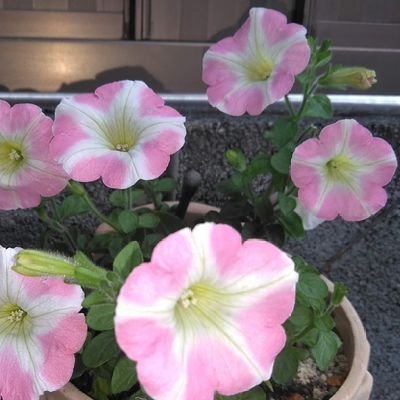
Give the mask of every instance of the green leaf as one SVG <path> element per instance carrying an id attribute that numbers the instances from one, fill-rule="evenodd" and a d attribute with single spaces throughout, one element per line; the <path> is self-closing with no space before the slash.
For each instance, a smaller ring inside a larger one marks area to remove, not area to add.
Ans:
<path id="1" fill-rule="evenodd" d="M 130 192 L 130 199 L 132 203 L 133 204 L 141 202 L 143 202 L 146 198 L 144 190 L 140 189 L 127 189 L 125 190 L 115 190 L 111 193 L 110 197 L 110 201 L 113 206 L 121 208 L 128 208 L 129 206 L 127 203 L 128 197 L 126 193 L 127 190 L 131 191 Z"/>
<path id="2" fill-rule="evenodd" d="M 304 259 L 299 256 L 293 256 L 292 259 L 295 264 L 296 273 L 297 272 L 301 274 L 307 272 L 316 273 L 314 274 L 319 274 L 318 270 L 314 267 L 306 263 Z"/>
<path id="3" fill-rule="evenodd" d="M 272 205 L 268 198 L 266 198 L 265 193 L 261 195 L 256 197 L 254 203 L 254 210 L 256 214 L 263 222 L 267 222 L 271 219 L 273 214 L 273 210 Z"/>
<path id="4" fill-rule="evenodd" d="M 85 347 L 82 355 L 82 359 L 85 365 L 90 368 L 96 368 L 117 356 L 120 352 L 115 340 L 114 333 L 112 330 L 103 332 L 93 338 Z"/>
<path id="5" fill-rule="evenodd" d="M 143 262 L 143 255 L 138 242 L 134 241 L 127 244 L 118 254 L 114 260 L 113 265 L 113 270 L 124 280 L 134 268 Z"/>
<path id="6" fill-rule="evenodd" d="M 299 360 L 299 355 L 295 348 L 290 347 L 284 349 L 278 356 L 275 361 L 273 370 L 272 377 L 275 382 L 279 384 L 284 384 L 288 383 L 293 380 L 298 368 Z"/>
<path id="7" fill-rule="evenodd" d="M 296 201 L 293 197 L 287 196 L 282 193 L 278 193 L 278 201 L 279 207 L 282 213 L 286 215 L 290 213 L 295 209 L 296 205 Z"/>
<path id="8" fill-rule="evenodd" d="M 184 226 L 182 219 L 173 215 L 169 212 L 158 211 L 157 214 L 160 219 L 160 221 L 159 226 L 163 228 L 166 232 L 172 233 L 177 231 L 178 230 L 183 228 Z"/>
<path id="9" fill-rule="evenodd" d="M 289 119 L 284 118 L 277 120 L 272 130 L 266 133 L 264 136 L 266 139 L 270 139 L 273 144 L 280 149 L 293 140 L 296 136 L 298 128 L 297 123 Z"/>
<path id="10" fill-rule="evenodd" d="M 335 322 L 333 318 L 329 315 L 328 314 L 324 314 L 324 315 L 317 317 L 315 317 L 314 321 L 314 325 L 319 331 L 323 331 L 327 332 L 332 330 L 335 326 Z"/>
<path id="11" fill-rule="evenodd" d="M 309 348 L 313 346 L 317 343 L 319 335 L 319 331 L 315 328 L 312 328 L 312 329 L 305 333 L 304 335 L 299 338 L 297 342 L 300 343 L 304 344 L 305 346 Z"/>
<path id="12" fill-rule="evenodd" d="M 155 234 L 147 234 L 144 239 L 142 245 L 142 250 L 144 258 L 150 258 L 154 248 L 157 244 L 159 241 L 163 239 L 164 235 L 157 233 L 153 233 Z"/>
<path id="13" fill-rule="evenodd" d="M 334 306 L 339 306 L 344 298 L 347 294 L 347 289 L 344 284 L 340 283 L 335 283 L 331 301 Z"/>
<path id="14" fill-rule="evenodd" d="M 152 400 L 148 395 L 141 390 L 140 390 L 137 392 L 128 399 L 130 400 Z"/>
<path id="15" fill-rule="evenodd" d="M 124 233 L 129 233 L 133 232 L 137 229 L 139 221 L 139 217 L 136 214 L 136 213 L 130 210 L 123 210 L 118 216 L 118 222 Z"/>
<path id="16" fill-rule="evenodd" d="M 115 190 L 111 193 L 110 197 L 110 201 L 112 205 L 116 207 L 125 208 L 126 204 L 126 199 L 125 194 L 123 190 Z"/>
<path id="17" fill-rule="evenodd" d="M 245 172 L 246 177 L 250 179 L 252 179 L 260 175 L 266 174 L 271 171 L 271 169 L 270 156 L 266 154 L 262 153 L 260 153 L 255 157 L 251 160 Z"/>
<path id="18" fill-rule="evenodd" d="M 278 171 L 273 170 L 272 173 L 272 185 L 275 190 L 279 192 L 283 192 L 285 189 L 288 178 L 287 174 L 283 174 L 278 172 Z"/>
<path id="19" fill-rule="evenodd" d="M 293 211 L 287 214 L 283 214 L 283 213 L 278 216 L 278 219 L 282 225 L 289 235 L 295 238 L 302 238 L 304 235 L 304 228 L 302 220 L 300 216 Z"/>
<path id="20" fill-rule="evenodd" d="M 332 362 L 335 358 L 338 350 L 340 346 L 340 340 L 336 334 L 332 331 L 328 332 L 320 331 L 318 337 L 317 343 L 311 348 L 311 352 L 316 362 L 318 367 L 323 370 L 327 369 Z"/>
<path id="21" fill-rule="evenodd" d="M 219 191 L 226 194 L 236 194 L 241 193 L 244 187 L 245 179 L 242 175 L 236 175 L 236 174 L 231 177 L 225 180 L 218 184 L 217 189 Z"/>
<path id="22" fill-rule="evenodd" d="M 139 216 L 139 226 L 143 228 L 156 228 L 158 225 L 160 221 L 160 219 L 156 214 L 152 213 L 146 213 Z"/>
<path id="23" fill-rule="evenodd" d="M 310 298 L 317 299 L 324 299 L 328 294 L 328 289 L 325 283 L 318 274 L 306 272 L 307 273 L 300 274 L 299 281 L 297 285 L 297 289 L 298 293 Z"/>
<path id="24" fill-rule="evenodd" d="M 60 208 L 59 207 L 60 213 L 61 220 L 90 211 L 89 207 L 85 201 L 81 196 L 74 195 L 66 197 L 63 202 Z"/>
<path id="25" fill-rule="evenodd" d="M 114 325 L 113 321 L 115 312 L 115 304 L 100 304 L 91 306 L 88 313 L 86 317 L 86 321 L 89 327 L 96 330 L 101 331 L 105 331 L 113 329 Z"/>
<path id="26" fill-rule="evenodd" d="M 296 327 L 302 327 L 304 328 L 308 326 L 312 323 L 313 314 L 311 309 L 302 305 L 298 304 L 296 304 L 295 308 L 289 320 L 292 324 L 296 325 Z"/>
<path id="27" fill-rule="evenodd" d="M 215 400 L 265 400 L 266 396 L 264 390 L 258 386 L 246 392 L 231 396 L 222 396 L 218 394 L 216 395 Z"/>
<path id="28" fill-rule="evenodd" d="M 310 98 L 308 102 L 303 116 L 314 117 L 326 119 L 329 119 L 333 117 L 333 109 L 329 98 L 325 95 L 319 94 L 321 95 L 316 95 Z"/>
<path id="29" fill-rule="evenodd" d="M 158 179 L 152 183 L 153 189 L 156 192 L 172 192 L 176 187 L 176 183 L 175 179 L 168 177 L 166 178 Z"/>
<path id="30" fill-rule="evenodd" d="M 82 304 L 83 308 L 88 308 L 94 305 L 101 304 L 110 303 L 110 299 L 103 293 L 99 291 L 95 290 L 90 293 L 91 294 L 86 295 L 86 296 Z"/>
<path id="31" fill-rule="evenodd" d="M 130 390 L 137 382 L 136 368 L 136 364 L 132 361 L 126 358 L 127 357 L 122 357 L 118 362 L 115 367 L 113 373 L 111 383 L 111 390 L 113 394 L 115 394 L 126 391 Z"/>
<path id="32" fill-rule="evenodd" d="M 111 257 L 115 258 L 119 252 L 120 252 L 124 245 L 124 242 L 122 238 L 120 237 L 113 237 L 108 244 L 108 249 L 111 256 Z"/>
<path id="33" fill-rule="evenodd" d="M 271 164 L 273 168 L 277 171 L 282 174 L 288 174 L 289 172 L 290 165 L 293 151 L 292 147 L 287 145 L 287 146 L 283 148 L 278 152 L 274 154 L 271 158 Z"/>

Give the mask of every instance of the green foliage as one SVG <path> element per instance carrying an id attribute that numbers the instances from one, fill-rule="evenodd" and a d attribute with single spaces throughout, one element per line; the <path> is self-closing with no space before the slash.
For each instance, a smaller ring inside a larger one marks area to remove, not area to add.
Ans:
<path id="1" fill-rule="evenodd" d="M 123 210 L 118 216 L 118 221 L 119 225 L 125 234 L 126 233 L 130 233 L 135 231 L 139 225 L 139 218 L 136 213 L 130 210 Z"/>
<path id="2" fill-rule="evenodd" d="M 304 112 L 304 116 L 311 117 L 321 118 L 326 119 L 331 119 L 333 116 L 333 110 L 332 105 L 327 95 L 319 94 L 321 95 L 316 95 L 312 96 L 308 102 Z"/>
<path id="3" fill-rule="evenodd" d="M 297 285 L 296 304 L 290 319 L 286 322 L 285 327 L 288 338 L 288 344 L 279 357 L 284 357 L 277 364 L 278 366 L 274 368 L 274 380 L 278 383 L 283 383 L 290 379 L 290 373 L 294 370 L 296 362 L 302 358 L 297 358 L 292 349 L 303 351 L 303 357 L 305 351 L 309 352 L 316 362 L 318 367 L 323 370 L 328 368 L 331 363 L 334 359 L 341 345 L 341 341 L 335 332 L 335 322 L 331 314 L 335 306 L 333 304 L 333 297 L 335 297 L 335 302 L 343 298 L 345 291 L 343 286 L 339 285 L 336 290 L 337 294 L 332 296 L 330 300 L 327 286 L 315 268 L 307 264 L 299 257 L 293 257 L 299 275 L 299 280 Z M 285 370 L 284 365 L 286 361 L 288 370 Z"/>
<path id="4" fill-rule="evenodd" d="M 271 157 L 271 164 L 274 169 L 280 173 L 283 174 L 287 175 L 289 172 L 290 164 L 293 152 L 293 146 L 289 144 L 284 147 L 276 153 Z"/>
<path id="5" fill-rule="evenodd" d="M 298 214 L 293 211 L 287 213 L 286 214 L 282 213 L 278 215 L 278 219 L 288 234 L 293 237 L 296 238 L 300 239 L 300 238 L 304 237 L 304 230 L 303 223 L 301 218 Z"/>
<path id="6" fill-rule="evenodd" d="M 324 331 L 320 330 L 318 333 L 317 343 L 311 348 L 311 352 L 316 362 L 318 367 L 323 370 L 327 369 L 336 357 L 337 352 L 341 345 L 341 342 L 338 336 L 334 332 L 330 331 Z"/>
<path id="7" fill-rule="evenodd" d="M 334 289 L 331 300 L 333 306 L 339 306 L 344 298 L 347 294 L 347 289 L 344 284 L 340 283 L 335 283 L 334 285 Z"/>
<path id="8" fill-rule="evenodd" d="M 136 366 L 134 362 L 128 359 L 123 355 L 118 361 L 115 367 L 112 375 L 111 386 L 111 390 L 113 394 L 118 394 L 118 393 L 130 390 L 137 382 L 136 370 Z"/>
<path id="9" fill-rule="evenodd" d="M 112 330 L 114 326 L 113 319 L 114 321 L 115 304 L 99 304 L 93 305 L 90 308 L 86 318 L 86 321 L 89 327 L 95 330 L 99 331 L 103 331 Z"/>
<path id="10" fill-rule="evenodd" d="M 144 261 L 143 255 L 138 242 L 134 241 L 127 244 L 117 255 L 114 260 L 113 265 L 113 270 L 120 276 L 122 280 L 126 279 L 132 269 L 140 264 Z"/>
<path id="11" fill-rule="evenodd" d="M 115 340 L 114 332 L 110 330 L 101 333 L 94 337 L 86 346 L 83 351 L 82 356 L 82 360 L 86 367 L 91 368 L 95 368 L 100 366 L 104 364 L 115 357 L 117 357 L 120 352 Z"/>
<path id="12" fill-rule="evenodd" d="M 285 146 L 290 142 L 294 140 L 298 131 L 298 127 L 297 122 L 290 118 L 281 118 L 276 121 L 272 130 L 265 133 L 264 136 L 267 139 L 271 140 L 272 144 L 276 146 L 279 150 Z"/>
<path id="13" fill-rule="evenodd" d="M 160 218 L 154 213 L 144 213 L 146 214 L 141 214 L 139 217 L 138 223 L 139 227 L 144 228 L 156 228 L 160 221 Z"/>
<path id="14" fill-rule="evenodd" d="M 272 377 L 275 382 L 279 384 L 286 384 L 293 380 L 298 368 L 299 363 L 305 356 L 305 352 L 300 349 L 292 347 L 285 347 L 283 351 L 277 357 L 274 365 Z"/>
<path id="15" fill-rule="evenodd" d="M 74 195 L 70 195 L 64 199 L 63 203 L 58 207 L 58 211 L 60 218 L 62 221 L 70 217 L 78 215 L 90 211 L 90 209 L 84 199 L 80 196 Z"/>
<path id="16" fill-rule="evenodd" d="M 249 391 L 235 395 L 231 396 L 222 396 L 218 394 L 215 396 L 215 400 L 265 400 L 266 396 L 266 395 L 263 389 L 258 386 Z"/>
<path id="17" fill-rule="evenodd" d="M 169 178 L 164 178 L 158 179 L 154 181 L 152 187 L 155 192 L 159 192 L 166 193 L 171 192 L 176 189 L 176 183 L 175 179 L 171 178 L 167 177 Z"/>

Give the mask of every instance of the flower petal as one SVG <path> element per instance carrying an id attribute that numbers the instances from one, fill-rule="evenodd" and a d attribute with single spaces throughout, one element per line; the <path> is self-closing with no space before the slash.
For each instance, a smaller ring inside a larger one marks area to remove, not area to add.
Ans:
<path id="1" fill-rule="evenodd" d="M 308 63 L 310 55 L 310 51 L 305 36 L 305 28 L 296 24 L 288 24 L 284 15 L 276 11 L 260 8 L 251 8 L 249 17 L 233 37 L 226 38 L 211 46 L 203 58 L 203 81 L 209 86 L 207 93 L 210 104 L 230 115 L 238 116 L 247 112 L 251 115 L 258 115 L 268 106 L 288 93 L 294 84 L 294 75 L 298 74 L 304 70 Z"/>
<path id="2" fill-rule="evenodd" d="M 130 358 L 137 361 L 138 378 L 147 393 L 156 400 L 186 400 L 193 399 L 212 400 L 216 391 L 224 395 L 232 395 L 251 388 L 262 381 L 270 378 L 275 357 L 281 351 L 286 339 L 282 324 L 293 310 L 297 277 L 292 261 L 275 246 L 260 240 L 249 240 L 243 243 L 238 232 L 228 225 L 205 223 L 197 225 L 191 232 L 187 228 L 170 235 L 156 246 L 151 262 L 143 264 L 133 271 L 122 288 L 117 301 L 115 322 L 117 342 Z"/>
<path id="3" fill-rule="evenodd" d="M 18 274 L 11 269 L 14 264 L 15 255 L 22 249 L 6 249 L 0 246 L 0 300 L 0 308 L 2 312 L 0 316 L 0 366 L 1 370 L 0 379 L 0 397 L 4 400 L 36 400 L 46 391 L 58 390 L 70 380 L 74 364 L 74 353 L 80 350 L 85 340 L 87 331 L 84 314 L 78 314 L 83 298 L 83 292 L 81 288 L 75 285 L 68 285 L 58 278 L 29 278 Z M 15 310 L 21 314 L 15 316 Z M 11 310 L 9 316 L 7 310 Z"/>
<path id="4" fill-rule="evenodd" d="M 184 119 L 177 111 L 164 105 L 164 101 L 141 81 L 121 81 L 99 87 L 94 94 L 77 96 L 64 99 L 56 109 L 53 132 L 55 136 L 51 144 L 51 153 L 63 166 L 66 171 L 77 181 L 89 182 L 102 177 L 104 184 L 110 188 L 124 189 L 131 186 L 140 179 L 153 179 L 161 175 L 167 168 L 171 155 L 183 146 L 185 134 Z"/>
<path id="5" fill-rule="evenodd" d="M 317 217 L 324 220 L 331 220 L 340 215 L 344 220 L 357 221 L 363 220 L 379 211 L 386 204 L 387 196 L 382 187 L 388 183 L 393 176 L 397 166 L 397 162 L 393 149 L 387 142 L 380 138 L 374 138 L 369 131 L 354 120 L 341 120 L 333 124 L 327 126 L 321 131 L 319 139 L 311 139 L 307 140 L 297 147 L 293 154 L 291 166 L 291 177 L 293 182 L 299 189 L 299 201 L 302 206 Z"/>

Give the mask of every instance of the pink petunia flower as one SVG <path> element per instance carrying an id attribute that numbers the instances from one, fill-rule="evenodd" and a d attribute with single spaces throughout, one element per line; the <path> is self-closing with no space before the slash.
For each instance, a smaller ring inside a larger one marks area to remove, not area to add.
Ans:
<path id="1" fill-rule="evenodd" d="M 196 226 L 192 231 L 187 228 L 170 235 L 156 246 L 151 261 L 136 268 L 127 279 L 118 297 L 115 321 L 116 337 L 119 345 L 129 358 L 136 361 L 139 380 L 148 394 L 156 400 L 213 400 L 215 392 L 225 395 L 231 395 L 248 390 L 261 382 L 270 378 L 275 358 L 284 346 L 286 338 L 282 324 L 290 315 L 294 306 L 297 277 L 293 263 L 286 254 L 270 243 L 260 240 L 249 240 L 243 243 L 239 234 L 229 225 L 205 223 Z"/>
<path id="2" fill-rule="evenodd" d="M 209 103 L 229 115 L 238 116 L 247 112 L 251 115 L 258 115 L 269 105 L 277 101 L 290 91 L 294 83 L 294 77 L 305 69 L 310 57 L 310 51 L 305 36 L 306 30 L 303 26 L 293 23 L 287 24 L 287 19 L 282 13 L 272 10 L 261 8 L 251 8 L 249 17 L 233 37 L 226 38 L 213 45 L 205 54 L 203 61 L 203 80 L 209 87 L 207 91 Z"/>
<path id="3" fill-rule="evenodd" d="M 317 217 L 326 220 L 333 220 L 339 215 L 344 219 L 350 221 L 358 221 L 363 220 L 376 213 L 386 204 L 387 195 L 383 187 L 389 183 L 397 167 L 397 161 L 392 147 L 384 140 L 380 138 L 374 138 L 367 129 L 354 120 L 341 120 L 322 129 L 319 139 L 308 139 L 296 148 L 293 155 L 291 165 L 291 177 L 294 183 L 299 189 L 299 203 Z"/>
<path id="4" fill-rule="evenodd" d="M 171 155 L 183 147 L 186 131 L 184 125 L 185 118 L 172 108 L 164 105 L 164 101 L 141 81 L 120 81 L 98 87 L 94 94 L 79 95 L 63 99 L 56 109 L 53 131 L 55 136 L 51 144 L 51 152 L 55 159 L 59 161 L 67 172 L 74 180 L 82 182 L 94 181 L 101 177 L 105 185 L 112 188 L 121 189 L 130 187 L 140 179 L 148 180 L 158 178 L 167 168 Z"/>
<path id="5" fill-rule="evenodd" d="M 63 190 L 68 181 L 68 177 L 63 170 L 49 155 L 49 144 L 52 137 L 52 120 L 44 115 L 39 107 L 32 104 L 17 104 L 12 107 L 6 102 L 0 100 L 0 209 L 7 210 L 21 208 L 28 208 L 38 206 L 42 196 L 54 196 Z"/>
<path id="6" fill-rule="evenodd" d="M 74 364 L 74 353 L 80 350 L 85 340 L 87 331 L 84 315 L 79 312 L 84 295 L 79 286 L 65 284 L 61 278 L 29 278 L 18 274 L 11 269 L 16 255 L 21 249 L 4 248 L 0 246 L 0 396 L 1 400 L 37 400 L 44 391 L 54 391 L 65 385 L 71 377 Z"/>

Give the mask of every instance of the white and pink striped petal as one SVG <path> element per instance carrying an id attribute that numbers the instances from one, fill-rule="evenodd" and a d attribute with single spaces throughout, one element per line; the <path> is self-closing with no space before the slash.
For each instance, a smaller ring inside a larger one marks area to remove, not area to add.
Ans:
<path id="1" fill-rule="evenodd" d="M 209 86 L 207 93 L 210 104 L 230 115 L 238 116 L 247 112 L 251 115 L 258 115 L 269 105 L 280 99 L 290 91 L 294 83 L 294 77 L 305 69 L 309 61 L 310 51 L 305 37 L 306 31 L 304 27 L 293 23 L 288 24 L 285 16 L 279 12 L 272 10 L 260 8 L 251 8 L 249 17 L 233 37 L 226 38 L 211 46 L 204 56 L 203 63 L 203 81 Z"/>
<path id="2" fill-rule="evenodd" d="M 112 188 L 123 189 L 131 186 L 141 179 L 148 180 L 158 178 L 167 168 L 171 155 L 183 147 L 186 131 L 184 125 L 185 119 L 176 110 L 164 105 L 164 101 L 141 81 L 121 81 L 101 86 L 92 94 L 79 95 L 63 99 L 56 109 L 53 131 L 54 138 L 51 144 L 51 152 L 54 158 L 59 161 L 70 176 L 75 180 L 83 182 L 95 181 L 101 177 L 105 185 Z"/>
<path id="3" fill-rule="evenodd" d="M 387 200 L 387 195 L 383 187 L 389 183 L 397 167 L 397 162 L 395 154 L 390 144 L 380 138 L 376 138 L 364 127 L 354 120 L 341 120 L 326 127 L 321 131 L 320 138 L 307 140 L 296 148 L 293 155 L 291 165 L 291 177 L 293 182 L 299 189 L 299 201 L 301 205 L 315 216 L 324 220 L 332 220 L 339 216 L 348 221 L 358 221 L 366 219 L 383 208 Z"/>
<path id="4" fill-rule="evenodd" d="M 61 278 L 32 278 L 21 276 L 11 269 L 14 263 L 14 258 L 21 249 L 6 249 L 0 246 L 0 320 L 0 399 L 5 400 L 36 400 L 46 391 L 54 391 L 65 385 L 71 378 L 74 365 L 74 353 L 80 350 L 85 340 L 87 330 L 84 315 L 79 313 L 84 294 L 79 286 L 65 284 Z"/>
<path id="5" fill-rule="evenodd" d="M 0 209 L 10 210 L 20 208 L 30 208 L 39 205 L 42 196 L 54 196 L 63 190 L 69 180 L 63 169 L 49 156 L 49 144 L 52 137 L 52 120 L 44 115 L 39 107 L 31 104 L 18 104 L 11 107 L 6 101 L 0 101 Z"/>
<path id="6" fill-rule="evenodd" d="M 155 247 L 151 261 L 140 266 L 129 276 L 118 297 L 115 321 L 117 342 L 128 357 L 136 361 L 139 380 L 149 395 L 156 400 L 187 400 L 191 399 L 212 400 L 216 392 L 225 395 L 231 395 L 248 390 L 271 376 L 274 360 L 285 344 L 286 338 L 282 324 L 290 315 L 294 306 L 297 277 L 293 263 L 288 256 L 270 243 L 259 240 L 249 240 L 243 243 L 239 234 L 231 226 L 207 223 L 198 225 L 191 231 L 187 228 L 170 235 Z"/>

